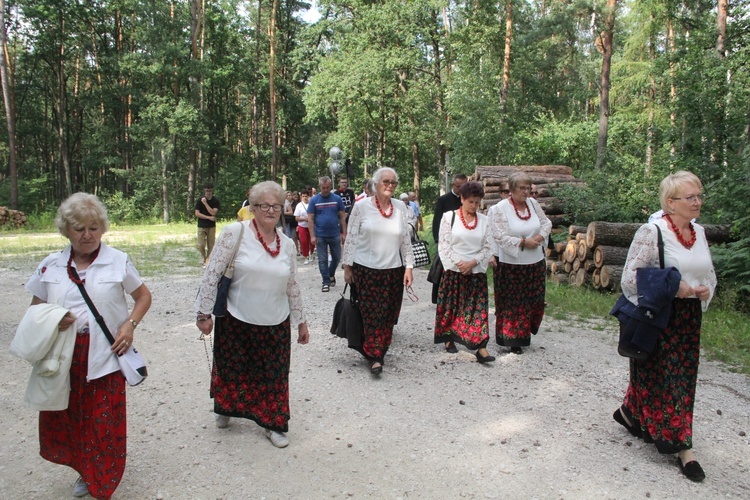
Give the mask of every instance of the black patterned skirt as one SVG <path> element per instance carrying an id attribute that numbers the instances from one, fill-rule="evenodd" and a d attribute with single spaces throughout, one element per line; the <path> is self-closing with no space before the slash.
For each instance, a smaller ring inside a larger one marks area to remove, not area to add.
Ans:
<path id="1" fill-rule="evenodd" d="M 288 432 L 289 408 L 289 376 L 291 335 L 289 318 L 276 326 L 261 326 L 245 323 L 228 314 L 223 318 L 217 318 L 215 327 L 214 354 L 210 394 L 214 401 L 214 412 L 223 415 L 250 419 L 265 428 L 281 432 Z"/>
<path id="2" fill-rule="evenodd" d="M 698 299 L 675 299 L 672 304 L 670 321 L 665 331 L 661 334 L 654 352 L 648 360 L 630 360 L 630 380 L 624 399 L 624 404 L 635 427 L 640 428 L 646 442 L 654 442 L 659 453 L 670 454 L 692 448 L 692 433 L 693 411 L 700 352 L 700 336 L 702 315 L 701 304 Z"/>
<path id="3" fill-rule="evenodd" d="M 494 274 L 493 280 L 495 296 L 496 322 L 496 343 L 502 346 L 515 347 L 530 346 L 531 335 L 538 332 L 544 313 L 544 303 L 546 287 L 546 264 L 544 259 L 537 263 L 526 265 L 518 265 L 499 262 L 498 267 L 499 271 Z"/>
<path id="4" fill-rule="evenodd" d="M 394 325 L 397 324 L 403 299 L 404 287 L 403 283 L 405 268 L 401 267 L 381 270 L 369 268 L 355 263 L 353 267 L 353 273 L 360 301 L 359 306 L 363 320 L 364 331 L 363 354 L 369 360 L 382 363 L 391 343 Z"/>
<path id="5" fill-rule="evenodd" d="M 435 320 L 435 344 L 451 341 L 461 344 L 472 350 L 486 347 L 489 337 L 488 314 L 488 292 L 487 277 L 485 273 L 476 273 L 465 275 L 458 272 L 446 270 L 440 282 Z"/>

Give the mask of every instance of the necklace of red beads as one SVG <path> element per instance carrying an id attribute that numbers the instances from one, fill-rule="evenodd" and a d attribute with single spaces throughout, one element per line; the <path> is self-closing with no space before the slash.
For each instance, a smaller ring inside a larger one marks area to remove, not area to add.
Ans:
<path id="1" fill-rule="evenodd" d="M 266 252 L 270 254 L 272 257 L 276 257 L 280 252 L 281 247 L 280 242 L 280 238 L 278 232 L 274 231 L 276 236 L 275 241 L 276 245 L 276 249 L 272 250 L 266 243 L 263 238 L 261 234 L 255 219 L 253 219 L 252 222 L 255 229 L 257 238 L 261 243 Z"/>
<path id="2" fill-rule="evenodd" d="M 390 212 L 386 213 L 382 208 L 379 201 L 377 196 L 374 196 L 376 206 L 378 209 L 381 215 L 386 218 L 390 218 L 393 213 L 394 209 L 393 204 L 390 205 Z"/>
<path id="3" fill-rule="evenodd" d="M 70 256 L 67 265 L 67 271 L 69 279 L 74 283 L 78 285 L 85 284 L 85 279 L 81 280 L 77 272 L 78 271 L 74 272 L 72 264 L 74 257 L 74 252 L 72 248 L 71 249 Z M 93 263 L 93 262 L 98 256 L 101 246 L 100 246 L 91 254 L 89 264 Z"/>
<path id="4" fill-rule="evenodd" d="M 474 217 L 473 225 L 470 225 L 466 222 L 465 217 L 463 211 L 463 207 L 459 207 L 459 217 L 464 227 L 468 230 L 472 230 L 476 228 L 478 223 L 478 217 L 475 213 L 474 215 L 475 219 Z"/>
<path id="5" fill-rule="evenodd" d="M 526 207 L 527 213 L 525 216 L 522 216 L 519 211 L 514 199 L 511 195 L 510 199 L 515 211 L 515 212 L 519 219 L 524 220 L 529 220 L 531 216 L 531 211 L 528 205 L 527 201 L 524 202 Z"/>
<path id="6" fill-rule="evenodd" d="M 687 249 L 691 249 L 696 241 L 696 233 L 693 224 L 690 222 L 688 223 L 691 236 L 689 240 L 685 240 L 680 230 L 673 221 L 669 214 L 664 214 L 664 218 L 668 221 L 672 230 L 675 234 L 679 242 Z"/>

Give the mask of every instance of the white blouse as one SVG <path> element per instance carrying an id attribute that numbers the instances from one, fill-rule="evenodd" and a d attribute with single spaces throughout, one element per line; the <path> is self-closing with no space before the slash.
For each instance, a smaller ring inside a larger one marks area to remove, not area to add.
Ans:
<path id="1" fill-rule="evenodd" d="M 387 218 L 382 215 L 375 203 L 375 197 L 371 197 L 354 204 L 352 210 L 347 227 L 347 234 L 345 242 L 342 263 L 350 266 L 356 263 L 372 269 L 391 269 L 403 266 L 413 269 L 414 259 L 411 247 L 410 233 L 406 221 L 406 206 L 399 200 L 391 199 L 394 213 Z"/>
<path id="2" fill-rule="evenodd" d="M 215 245 L 201 283 L 195 303 L 196 311 L 200 313 L 211 313 L 215 302 L 218 282 L 231 261 L 235 246 L 240 234 L 240 226 L 244 224 L 244 231 L 235 262 L 235 269 L 228 297 L 228 312 L 241 321 L 256 325 L 269 326 L 281 324 L 289 315 L 291 326 L 296 326 L 305 321 L 300 289 L 296 277 L 297 268 L 296 251 L 293 241 L 287 237 L 277 228 L 282 251 L 274 258 L 263 247 L 257 237 L 252 221 L 243 221 L 230 224 L 223 229 Z M 269 247 L 276 248 L 273 242 Z"/>
<path id="3" fill-rule="evenodd" d="M 696 241 L 690 249 L 685 248 L 679 241 L 666 220 L 658 218 L 654 223 L 645 224 L 638 229 L 631 244 L 623 271 L 621 282 L 623 293 L 631 303 L 638 305 L 638 298 L 636 280 L 636 269 L 641 268 L 656 268 L 660 267 L 658 248 L 658 236 L 654 224 L 659 224 L 664 242 L 664 268 L 674 267 L 679 270 L 682 276 L 682 280 L 692 287 L 703 285 L 709 287 L 710 293 L 708 300 L 702 302 L 703 311 L 707 309 L 715 291 L 717 280 L 704 230 L 699 224 L 693 224 L 696 234 Z"/>
<path id="4" fill-rule="evenodd" d="M 497 246 L 502 251 L 499 255 L 500 261 L 508 264 L 525 265 L 537 263 L 545 258 L 546 241 L 551 231 L 552 225 L 536 200 L 532 198 L 527 198 L 531 217 L 526 220 L 521 219 L 516 213 L 510 198 L 497 203 L 497 209 L 492 212 L 490 221 Z M 521 251 L 520 244 L 523 238 L 530 238 L 539 234 L 546 240 L 535 249 L 526 248 Z"/>
<path id="5" fill-rule="evenodd" d="M 488 264 L 492 254 L 491 232 L 489 225 L 489 219 L 483 214 L 477 214 L 478 220 L 475 229 L 467 229 L 461 221 L 458 211 L 450 211 L 443 214 L 440 225 L 438 250 L 441 261 L 445 270 L 460 272 L 457 266 L 457 262 L 475 260 L 479 263 L 471 269 L 473 274 L 486 273 Z M 454 214 L 455 218 L 451 227 Z"/>
<path id="6" fill-rule="evenodd" d="M 304 221 L 297 220 L 299 226 L 304 228 L 308 228 L 307 206 L 304 202 L 300 201 L 297 205 L 294 212 L 294 217 L 305 217 Z"/>

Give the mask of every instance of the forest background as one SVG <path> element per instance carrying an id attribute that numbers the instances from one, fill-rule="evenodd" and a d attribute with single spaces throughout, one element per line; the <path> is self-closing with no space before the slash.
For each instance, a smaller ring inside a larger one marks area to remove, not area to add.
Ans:
<path id="1" fill-rule="evenodd" d="M 399 171 L 402 191 L 415 190 L 428 211 L 452 173 L 472 173 L 477 165 L 566 164 L 588 183 L 586 187 L 556 191 L 577 225 L 593 220 L 642 221 L 658 207 L 657 186 L 665 174 L 680 169 L 692 170 L 704 181 L 707 198 L 700 221 L 732 224 L 735 242 L 713 250 L 722 285 L 738 298 L 734 303 L 741 308 L 750 292 L 750 5 L 741 0 L 474 0 L 466 2 L 439 0 L 319 1 L 314 4 L 292 0 L 0 0 L 4 123 L 0 128 L 0 204 L 28 212 L 32 228 L 48 227 L 58 203 L 74 191 L 88 191 L 102 197 L 116 223 L 189 221 L 203 181 L 212 181 L 229 218 L 244 198 L 248 185 L 274 178 L 291 190 L 314 184 L 328 169 L 328 148 L 339 145 L 354 165 L 353 188 L 382 165 Z"/>

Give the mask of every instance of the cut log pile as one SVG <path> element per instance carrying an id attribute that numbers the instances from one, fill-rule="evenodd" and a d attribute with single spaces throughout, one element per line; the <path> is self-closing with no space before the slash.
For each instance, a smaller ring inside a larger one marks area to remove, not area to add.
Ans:
<path id="1" fill-rule="evenodd" d="M 570 224 L 571 215 L 564 213 L 564 203 L 554 195 L 554 189 L 565 185 L 581 186 L 586 184 L 584 180 L 573 177 L 571 167 L 560 165 L 506 166 L 477 166 L 475 172 L 469 179 L 482 182 L 485 192 L 482 208 L 485 211 L 501 200 L 500 191 L 501 187 L 512 173 L 520 171 L 527 173 L 539 192 L 537 199 L 545 213 L 552 222 L 553 227 L 566 226 Z"/>
<path id="2" fill-rule="evenodd" d="M 548 268 L 551 280 L 556 283 L 577 286 L 588 286 L 598 290 L 619 292 L 623 268 L 632 239 L 636 232 L 643 224 L 639 223 L 614 223 L 599 221 L 593 221 L 587 227 L 579 226 L 569 226 L 567 242 L 556 243 L 555 248 L 547 250 Z M 726 225 L 703 225 L 709 244 L 724 243 L 730 241 L 730 227 Z"/>
<path id="3" fill-rule="evenodd" d="M 27 225 L 27 219 L 25 213 L 23 212 L 6 208 L 7 207 L 0 206 L 0 227 L 6 226 L 14 228 L 19 228 Z"/>

